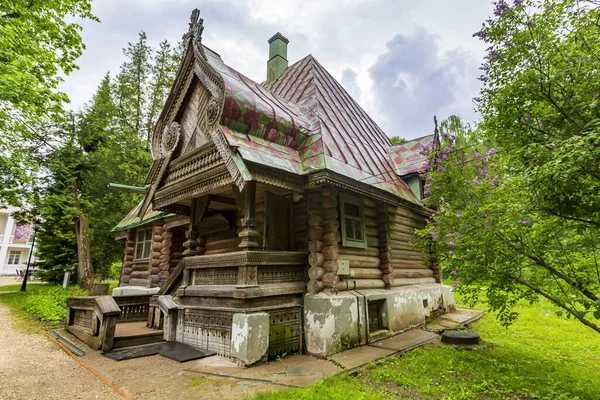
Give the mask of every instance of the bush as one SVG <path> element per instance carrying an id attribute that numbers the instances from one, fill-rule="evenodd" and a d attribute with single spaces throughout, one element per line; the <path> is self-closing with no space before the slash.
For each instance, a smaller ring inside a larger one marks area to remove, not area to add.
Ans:
<path id="1" fill-rule="evenodd" d="M 66 317 L 66 299 L 73 296 L 83 296 L 88 293 L 76 287 L 65 289 L 59 286 L 57 286 L 49 290 L 32 292 L 25 300 L 25 311 L 43 321 L 49 321 L 54 322 L 62 320 Z"/>

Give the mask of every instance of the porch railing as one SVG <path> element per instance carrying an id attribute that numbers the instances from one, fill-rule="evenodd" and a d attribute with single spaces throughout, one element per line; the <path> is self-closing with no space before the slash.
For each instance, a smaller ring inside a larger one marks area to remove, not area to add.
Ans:
<path id="1" fill-rule="evenodd" d="M 65 329 L 84 342 L 93 349 L 107 351 L 111 350 L 114 344 L 116 324 L 125 322 L 146 321 L 148 317 L 150 295 L 133 295 L 131 296 L 96 296 L 74 297 L 67 299 L 67 317 L 65 321 Z"/>

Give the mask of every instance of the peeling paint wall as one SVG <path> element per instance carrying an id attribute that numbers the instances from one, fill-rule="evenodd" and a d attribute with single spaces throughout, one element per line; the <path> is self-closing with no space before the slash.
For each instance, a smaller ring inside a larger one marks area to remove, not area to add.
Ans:
<path id="1" fill-rule="evenodd" d="M 373 301 L 383 301 L 385 306 L 381 311 L 381 317 L 384 321 L 383 325 L 389 329 L 389 336 L 417 326 L 423 325 L 432 312 L 448 312 L 454 309 L 454 301 L 450 288 L 439 284 L 424 284 L 388 289 L 376 289 L 356 291 L 341 292 L 335 295 L 322 293 L 306 295 L 304 304 L 305 322 L 305 335 L 307 351 L 314 356 L 323 357 L 354 347 L 368 343 L 368 302 Z"/>

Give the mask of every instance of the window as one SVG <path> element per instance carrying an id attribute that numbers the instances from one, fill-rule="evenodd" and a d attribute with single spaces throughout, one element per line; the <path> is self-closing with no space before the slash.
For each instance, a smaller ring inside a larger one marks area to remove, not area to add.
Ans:
<path id="1" fill-rule="evenodd" d="M 152 229 L 142 230 L 137 232 L 137 236 L 135 250 L 135 258 L 136 260 L 149 258 L 152 245 Z"/>
<path id="2" fill-rule="evenodd" d="M 20 263 L 21 253 L 21 251 L 10 251 L 7 264 L 14 264 L 12 265 L 18 264 Z"/>
<path id="3" fill-rule="evenodd" d="M 367 241 L 363 211 L 363 203 L 361 199 L 348 195 L 344 193 L 340 193 L 341 215 L 342 245 L 347 247 L 366 248 L 367 246 Z"/>

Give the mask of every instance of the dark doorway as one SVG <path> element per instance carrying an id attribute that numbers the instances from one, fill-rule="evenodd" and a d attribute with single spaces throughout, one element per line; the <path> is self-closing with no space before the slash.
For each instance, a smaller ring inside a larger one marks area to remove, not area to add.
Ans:
<path id="1" fill-rule="evenodd" d="M 290 251 L 290 200 L 267 191 L 266 212 L 265 249 L 272 251 Z"/>

